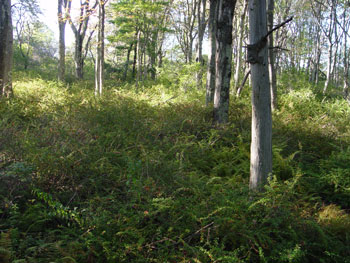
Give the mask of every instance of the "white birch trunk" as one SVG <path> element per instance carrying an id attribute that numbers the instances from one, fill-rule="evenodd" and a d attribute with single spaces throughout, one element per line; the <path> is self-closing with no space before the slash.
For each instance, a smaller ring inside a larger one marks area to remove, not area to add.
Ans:
<path id="1" fill-rule="evenodd" d="M 251 190 L 261 190 L 272 170 L 272 129 L 271 106 L 271 101 L 269 81 L 268 60 L 267 40 L 261 41 L 267 35 L 266 12 L 266 0 L 249 0 L 249 20 L 250 30 L 249 35 L 251 45 L 255 45 L 252 51 L 258 56 L 248 54 L 248 58 L 254 57 L 254 60 L 248 60 L 251 64 L 252 98 L 252 121 L 250 174 L 250 182 L 249 186 Z"/>

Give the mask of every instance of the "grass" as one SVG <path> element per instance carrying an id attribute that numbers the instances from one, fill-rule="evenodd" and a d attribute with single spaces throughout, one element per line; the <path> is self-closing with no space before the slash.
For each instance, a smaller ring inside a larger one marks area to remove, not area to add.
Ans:
<path id="1" fill-rule="evenodd" d="M 321 99 L 315 88 L 300 78 L 291 84 L 288 77 L 280 80 L 280 109 L 274 113 L 274 132 L 273 136 L 274 174 L 264 193 L 253 198 L 248 194 L 250 133 L 250 108 L 248 95 L 232 100 L 230 108 L 230 123 L 221 127 L 212 126 L 211 111 L 203 106 L 204 93 L 195 89 L 184 89 L 164 80 L 156 84 L 137 88 L 130 84 L 110 85 L 103 98 L 95 98 L 88 82 L 64 86 L 39 78 L 18 75 L 15 84 L 15 99 L 0 101 L 0 230 L 0 262 L 350 262 L 349 246 L 350 170 L 349 105 L 338 98 Z M 182 76 L 181 85 L 187 81 Z"/>

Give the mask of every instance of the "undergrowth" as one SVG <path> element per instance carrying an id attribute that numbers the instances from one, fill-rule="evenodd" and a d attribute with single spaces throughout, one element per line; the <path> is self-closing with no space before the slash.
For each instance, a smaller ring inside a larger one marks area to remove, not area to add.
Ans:
<path id="1" fill-rule="evenodd" d="M 321 99 L 313 87 L 298 79 L 288 91 L 286 78 L 281 80 L 279 108 L 274 114 L 273 152 L 274 156 L 274 174 L 262 195 L 251 196 L 247 190 L 249 176 L 250 110 L 248 95 L 232 100 L 230 108 L 230 123 L 221 127 L 213 126 L 211 110 L 203 107 L 204 95 L 202 90 L 184 88 L 185 78 L 174 84 L 163 78 L 159 83 L 136 88 L 131 84 L 112 85 L 102 98 L 96 98 L 86 82 L 62 86 L 41 79 L 16 76 L 15 97 L 11 100 L 0 101 L 0 230 L 0 262 L 228 262 L 350 262 L 350 217 L 348 213 L 350 206 L 350 179 L 349 105 L 337 98 Z"/>

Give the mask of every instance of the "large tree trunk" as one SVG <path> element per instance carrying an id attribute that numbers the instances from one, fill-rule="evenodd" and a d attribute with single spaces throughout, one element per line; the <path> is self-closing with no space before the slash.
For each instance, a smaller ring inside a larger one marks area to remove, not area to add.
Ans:
<path id="1" fill-rule="evenodd" d="M 11 5 L 11 0 L 1 0 L 0 3 L 0 64 L 0 96 L 8 97 L 12 95 L 12 79 L 11 74 L 12 70 L 13 48 L 13 30 L 12 26 Z"/>
<path id="2" fill-rule="evenodd" d="M 105 11 L 105 5 L 107 1 L 103 0 L 99 0 L 99 9 L 98 20 L 99 18 L 98 27 L 98 35 L 97 52 L 95 70 L 95 95 L 97 95 L 97 93 L 100 97 L 102 94 L 103 87 L 104 81 L 104 43 Z"/>
<path id="3" fill-rule="evenodd" d="M 270 83 L 271 101 L 271 105 L 272 109 L 276 109 L 277 107 L 277 83 L 276 79 L 275 58 L 275 52 L 273 48 L 274 46 L 274 40 L 273 33 L 271 33 L 268 40 L 269 46 L 268 54 L 269 58 L 268 57 L 269 65 L 269 73 Z M 267 13 L 268 21 L 268 30 L 272 30 L 273 28 L 274 14 L 274 4 L 275 0 L 268 0 L 268 9 Z"/>
<path id="4" fill-rule="evenodd" d="M 216 12 L 218 0 L 210 0 L 210 5 L 209 22 L 209 30 L 208 28 L 209 34 L 209 50 L 210 52 L 208 56 L 207 76 L 206 89 L 206 104 L 207 106 L 214 101 L 215 81 L 216 70 L 215 69 L 215 65 L 216 43 L 216 20 L 217 12 Z"/>
<path id="5" fill-rule="evenodd" d="M 217 21 L 216 44 L 216 82 L 214 96 L 214 122 L 219 123 L 224 123 L 228 122 L 229 98 L 229 93 L 231 74 L 232 52 L 232 34 L 233 26 L 232 28 L 233 17 L 236 1 L 234 0 L 219 0 L 218 9 L 217 8 L 218 16 Z"/>
<path id="6" fill-rule="evenodd" d="M 269 81 L 268 60 L 267 40 L 265 36 L 267 35 L 266 14 L 266 0 L 249 0 L 249 20 L 250 30 L 249 35 L 251 43 L 248 48 L 248 58 L 251 65 L 252 97 L 252 127 L 250 173 L 250 182 L 249 186 L 251 190 L 260 190 L 262 185 L 266 183 L 268 177 L 272 171 L 272 129 L 271 106 L 271 101 Z"/>

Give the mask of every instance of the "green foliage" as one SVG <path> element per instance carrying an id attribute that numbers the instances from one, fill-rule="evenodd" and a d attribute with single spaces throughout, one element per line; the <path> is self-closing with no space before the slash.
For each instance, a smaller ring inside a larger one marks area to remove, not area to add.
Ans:
<path id="1" fill-rule="evenodd" d="M 204 95 L 202 90 L 190 88 L 183 92 L 185 80 L 191 80 L 190 73 L 196 65 L 171 70 L 170 64 L 160 74 L 159 83 L 149 83 L 137 88 L 130 84 L 111 87 L 102 98 L 95 98 L 89 82 L 81 82 L 66 86 L 27 75 L 15 75 L 15 97 L 11 100 L 0 100 L 0 229 L 0 259 L 5 262 L 256 262 L 349 262 L 350 231 L 349 204 L 349 144 L 347 115 L 350 108 L 335 97 L 321 101 L 311 86 L 299 80 L 292 83 L 293 90 L 284 90 L 280 100 L 280 109 L 274 113 L 274 173 L 263 193 L 254 195 L 248 191 L 249 164 L 250 114 L 249 98 L 245 97 L 233 100 L 230 109 L 230 123 L 222 127 L 212 126 L 211 110 L 203 106 Z"/>

